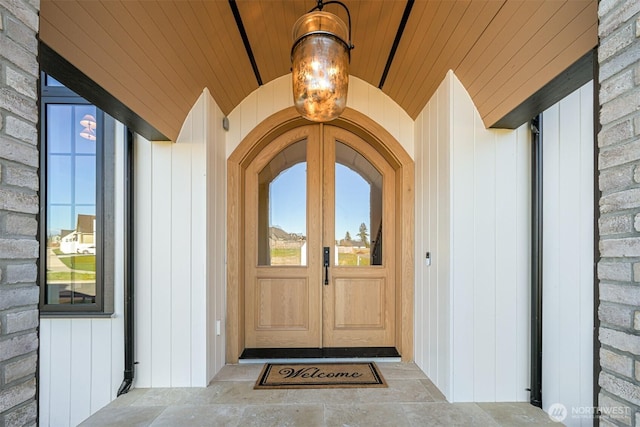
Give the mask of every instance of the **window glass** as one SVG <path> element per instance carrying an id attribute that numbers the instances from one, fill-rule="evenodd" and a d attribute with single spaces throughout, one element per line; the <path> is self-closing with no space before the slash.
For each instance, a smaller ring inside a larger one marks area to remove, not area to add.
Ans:
<path id="1" fill-rule="evenodd" d="M 97 292 L 96 281 L 96 252 L 100 250 L 96 247 L 97 217 L 97 152 L 96 148 L 97 112 L 95 106 L 82 104 L 47 104 L 45 109 L 46 119 L 45 145 L 46 149 L 46 281 L 45 304 L 95 304 Z"/>
<path id="2" fill-rule="evenodd" d="M 60 87 L 64 87 L 61 83 L 52 77 L 48 75 L 45 74 L 45 85 L 48 86 Z"/>

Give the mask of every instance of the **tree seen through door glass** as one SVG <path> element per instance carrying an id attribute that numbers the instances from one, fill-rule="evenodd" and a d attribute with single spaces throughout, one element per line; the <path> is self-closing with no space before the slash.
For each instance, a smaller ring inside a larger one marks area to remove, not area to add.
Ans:
<path id="1" fill-rule="evenodd" d="M 382 175 L 365 157 L 345 144 L 336 142 L 335 188 L 335 251 L 336 255 L 335 260 L 336 265 L 345 266 L 359 266 L 382 265 Z"/>

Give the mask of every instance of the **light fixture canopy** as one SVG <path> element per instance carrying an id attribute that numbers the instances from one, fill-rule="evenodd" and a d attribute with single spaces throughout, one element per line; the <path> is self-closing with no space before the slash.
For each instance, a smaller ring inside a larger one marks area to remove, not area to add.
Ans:
<path id="1" fill-rule="evenodd" d="M 354 47 L 351 42 L 351 20 L 348 8 L 340 1 L 325 2 L 318 0 L 317 5 L 306 14 L 300 17 L 293 26 L 292 73 L 294 105 L 301 115 L 311 121 L 320 122 L 330 121 L 336 118 L 343 112 L 346 105 L 349 76 L 350 50 Z M 338 16 L 322 10 L 327 4 L 338 4 L 345 8 L 348 18 L 348 28 Z"/>

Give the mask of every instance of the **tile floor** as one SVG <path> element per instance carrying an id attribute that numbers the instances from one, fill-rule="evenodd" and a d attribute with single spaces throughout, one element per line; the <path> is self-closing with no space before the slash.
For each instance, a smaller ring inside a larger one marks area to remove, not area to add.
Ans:
<path id="1" fill-rule="evenodd" d="M 543 411 L 526 403 L 448 403 L 440 392 L 416 365 L 411 363 L 377 363 L 388 384 L 388 388 L 289 390 L 252 390 L 262 364 L 229 365 L 223 368 L 207 388 L 134 389 L 114 401 L 81 424 L 84 427 L 111 426 L 314 426 L 487 426 L 516 426 L 561 425 L 551 421 Z"/>

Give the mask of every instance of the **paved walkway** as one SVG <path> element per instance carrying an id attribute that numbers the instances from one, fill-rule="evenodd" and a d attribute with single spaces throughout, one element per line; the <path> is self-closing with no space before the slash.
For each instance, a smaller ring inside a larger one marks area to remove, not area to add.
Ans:
<path id="1" fill-rule="evenodd" d="M 415 364 L 399 363 L 378 363 L 389 388 L 290 390 L 253 390 L 253 385 L 263 365 L 227 365 L 207 388 L 134 389 L 114 401 L 80 425 L 85 427 L 102 426 L 309 426 L 482 426 L 518 426 L 561 425 L 551 421 L 543 411 L 526 403 L 468 403 L 450 404 Z"/>
<path id="2" fill-rule="evenodd" d="M 54 271 L 59 272 L 57 271 L 67 272 L 72 270 L 68 266 L 63 263 L 51 248 L 47 248 L 47 269 L 50 271 Z"/>

